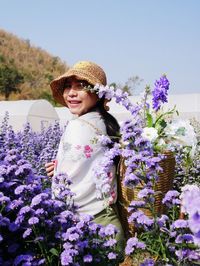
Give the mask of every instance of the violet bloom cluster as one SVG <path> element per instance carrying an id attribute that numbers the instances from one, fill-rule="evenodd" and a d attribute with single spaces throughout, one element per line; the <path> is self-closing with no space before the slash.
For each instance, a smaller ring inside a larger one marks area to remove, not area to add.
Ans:
<path id="1" fill-rule="evenodd" d="M 120 155 L 119 144 L 115 143 L 112 148 L 108 149 L 108 147 L 105 152 L 104 159 L 99 162 L 94 169 L 94 182 L 96 186 L 96 197 L 101 199 L 103 198 L 107 200 L 109 202 L 106 202 L 105 201 L 106 206 L 110 204 L 108 203 L 112 202 L 113 198 L 116 198 L 116 195 L 111 195 L 111 191 L 117 190 L 112 188 L 117 184 L 113 184 L 112 180 L 113 180 L 112 176 L 109 175 L 111 175 L 114 162 L 114 159 Z M 104 137 L 103 139 L 101 136 L 100 141 L 104 141 Z"/>
<path id="2" fill-rule="evenodd" d="M 116 231 L 114 228 L 106 229 L 92 222 L 92 217 L 80 218 L 77 214 L 77 207 L 73 202 L 73 194 L 70 189 L 70 181 L 67 176 L 61 173 L 54 177 L 56 181 L 62 179 L 65 186 L 58 186 L 60 194 L 56 197 L 52 198 L 51 181 L 47 176 L 39 174 L 43 172 L 43 164 L 47 161 L 54 159 L 55 153 L 57 149 L 59 141 L 59 137 L 62 133 L 56 125 L 37 133 L 33 132 L 28 124 L 23 131 L 16 134 L 8 124 L 8 117 L 5 117 L 0 129 L 0 265 L 52 265 L 85 265 L 85 263 L 95 263 L 95 265 L 116 265 L 118 258 L 118 254 L 115 239 Z M 102 260 L 105 264 L 101 264 Z"/>
<path id="3" fill-rule="evenodd" d="M 65 242 L 63 246 L 65 248 L 61 254 L 61 261 L 62 265 L 85 265 L 85 263 L 91 263 L 91 265 L 116 265 L 116 260 L 118 256 L 117 252 L 115 251 L 116 247 L 116 242 L 115 237 L 117 232 L 115 227 L 112 225 L 107 225 L 106 228 L 92 222 L 92 217 L 86 215 L 82 215 L 79 222 L 75 226 L 68 229 L 62 236 Z M 77 256 L 81 253 L 84 256 Z"/>
<path id="4" fill-rule="evenodd" d="M 170 83 L 169 82 L 165 75 L 164 75 L 158 80 L 156 80 L 155 85 L 155 87 L 153 91 L 152 90 L 153 100 L 152 98 L 153 106 L 154 110 L 157 111 L 160 109 L 162 103 L 168 102 L 167 101 L 167 97 Z"/>
<path id="5" fill-rule="evenodd" d="M 181 193 L 182 203 L 182 211 L 187 214 L 188 214 L 188 223 L 189 227 L 193 233 L 194 235 L 194 241 L 200 248 L 200 188 L 196 185 L 185 185 L 182 189 L 182 195 Z"/>
<path id="6" fill-rule="evenodd" d="M 156 196 L 162 192 L 155 188 L 161 171 L 160 162 L 164 157 L 160 154 L 155 155 L 154 147 L 149 140 L 142 138 L 143 126 L 145 125 L 143 108 L 140 104 L 135 105 L 130 102 L 126 94 L 119 90 L 109 89 L 109 87 L 98 86 L 97 93 L 99 90 L 99 97 L 103 97 L 109 100 L 112 98 L 118 103 L 124 106 L 132 115 L 132 119 L 123 122 L 120 129 L 120 140 L 117 154 L 123 158 L 124 170 L 125 168 L 123 185 L 129 188 L 139 191 L 137 198 L 132 201 L 128 209 L 130 214 L 129 219 L 129 223 L 133 224 L 136 229 L 139 233 L 135 237 L 128 240 L 125 251 L 127 255 L 133 255 L 144 250 L 154 257 L 156 256 L 158 260 L 156 263 L 153 259 L 146 259 L 141 265 L 168 265 L 191 265 L 200 259 L 198 248 L 195 244 L 195 237 L 189 226 L 189 222 L 186 220 L 179 219 L 180 209 L 181 202 L 177 191 L 169 191 L 166 195 L 162 195 L 163 199 L 163 203 L 166 207 L 166 213 L 161 215 L 157 213 L 155 207 Z M 169 82 L 164 75 L 155 84 L 155 88 L 153 92 L 153 107 L 157 112 L 160 108 L 162 103 L 167 102 L 167 95 L 169 87 Z M 107 183 L 108 171 L 106 163 L 107 161 L 109 166 L 114 161 L 115 155 L 111 149 L 109 155 L 99 167 L 96 172 L 97 177 L 101 176 L 102 183 Z M 145 215 L 147 209 L 151 215 Z M 105 138 L 102 139 L 105 144 Z M 139 247 L 136 243 L 140 243 Z M 145 108 L 149 108 L 147 105 Z"/>
<path id="7" fill-rule="evenodd" d="M 105 86 L 98 84 L 94 87 L 95 92 L 97 93 L 99 98 L 104 98 L 108 100 L 114 99 L 116 102 L 117 103 L 125 107 L 133 116 L 137 116 L 141 108 L 138 104 L 133 104 L 128 97 L 128 93 L 123 91 L 120 89 L 116 89 L 112 86 Z"/>
<path id="8" fill-rule="evenodd" d="M 127 255 L 129 255 L 136 249 L 145 249 L 146 245 L 142 242 L 138 241 L 139 240 L 135 237 L 131 238 L 127 241 L 127 243 L 125 251 Z"/>

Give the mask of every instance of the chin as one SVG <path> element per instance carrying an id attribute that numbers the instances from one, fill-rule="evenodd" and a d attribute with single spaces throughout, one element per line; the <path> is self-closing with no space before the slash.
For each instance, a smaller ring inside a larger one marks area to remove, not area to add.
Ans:
<path id="1" fill-rule="evenodd" d="M 80 110 L 70 109 L 68 110 L 74 115 L 78 115 L 79 117 L 82 113 Z"/>

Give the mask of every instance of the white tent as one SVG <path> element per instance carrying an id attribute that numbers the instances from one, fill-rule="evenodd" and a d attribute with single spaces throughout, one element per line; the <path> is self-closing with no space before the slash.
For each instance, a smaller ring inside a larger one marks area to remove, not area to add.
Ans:
<path id="1" fill-rule="evenodd" d="M 184 119 L 184 118 L 188 119 L 192 118 L 196 118 L 199 122 L 200 120 L 200 93 L 195 93 L 191 94 L 183 94 L 169 95 L 168 98 L 168 103 L 164 103 L 165 109 L 170 109 L 174 107 L 176 104 L 176 108 L 179 112 L 179 117 Z M 131 117 L 130 113 L 122 106 L 118 104 L 113 100 L 112 101 L 108 103 L 108 104 L 110 108 L 110 113 L 114 116 L 115 116 L 118 121 L 121 122 Z M 141 97 L 137 95 L 133 96 L 128 97 L 131 101 L 131 102 L 135 103 L 140 101 Z"/>
<path id="2" fill-rule="evenodd" d="M 22 129 L 24 124 L 28 123 L 29 122 L 31 126 L 34 131 L 40 131 L 41 127 L 41 125 L 45 127 L 47 127 L 51 124 L 55 123 L 56 120 L 59 120 L 58 116 L 53 106 L 46 100 L 21 100 L 17 101 L 0 101 L 0 123 L 2 122 L 5 116 L 5 113 L 8 112 L 9 114 L 9 125 L 11 125 L 15 131 L 18 131 Z"/>
<path id="3" fill-rule="evenodd" d="M 59 118 L 59 122 L 61 127 L 63 127 L 67 125 L 67 122 L 73 118 L 73 115 L 72 115 L 67 107 L 55 107 L 55 110 Z"/>
<path id="4" fill-rule="evenodd" d="M 169 109 L 174 107 L 176 104 L 176 108 L 179 112 L 180 119 L 181 118 L 187 118 L 185 119 L 196 118 L 199 122 L 200 120 L 200 94 L 196 93 L 192 94 L 183 94 L 169 95 L 168 98 L 168 103 L 164 103 L 165 109 Z M 129 118 L 131 118 L 131 115 L 124 107 L 112 100 L 107 104 L 110 108 L 109 112 L 117 119 L 119 123 Z M 62 126 L 66 125 L 67 121 L 69 121 L 73 116 L 66 107 L 56 107 L 55 109 L 58 115 L 60 121 L 60 125 Z M 133 96 L 128 96 L 131 101 L 131 102 L 136 103 L 140 101 L 141 97 L 137 95 Z"/>

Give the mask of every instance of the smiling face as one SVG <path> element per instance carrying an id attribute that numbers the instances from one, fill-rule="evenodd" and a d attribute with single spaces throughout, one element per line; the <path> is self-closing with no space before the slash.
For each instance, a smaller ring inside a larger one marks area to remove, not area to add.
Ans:
<path id="1" fill-rule="evenodd" d="M 84 87 L 90 85 L 85 82 L 86 81 L 75 79 L 77 78 L 70 78 L 65 81 L 65 84 L 63 90 L 63 97 L 65 102 L 71 113 L 80 116 L 88 112 L 92 108 L 97 104 L 98 98 L 96 94 L 85 90 Z"/>

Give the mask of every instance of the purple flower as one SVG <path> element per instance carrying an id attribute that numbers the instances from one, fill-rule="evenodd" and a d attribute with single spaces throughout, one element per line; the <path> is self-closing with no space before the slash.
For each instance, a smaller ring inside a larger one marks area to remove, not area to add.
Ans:
<path id="1" fill-rule="evenodd" d="M 139 210 L 134 212 L 133 212 L 128 219 L 129 224 L 130 223 L 132 222 L 136 225 L 135 226 L 139 227 L 143 227 L 145 229 L 151 228 L 151 225 L 152 227 L 154 221 L 145 215 L 143 211 Z"/>
<path id="2" fill-rule="evenodd" d="M 19 215 L 23 215 L 31 211 L 31 210 L 30 206 L 25 206 L 21 208 L 19 212 Z"/>
<path id="3" fill-rule="evenodd" d="M 47 199 L 49 196 L 47 193 L 42 193 L 37 195 L 32 199 L 31 206 L 33 207 L 40 204 L 43 200 Z"/>
<path id="4" fill-rule="evenodd" d="M 29 224 L 31 225 L 38 224 L 39 223 L 39 219 L 36 217 L 31 217 L 28 221 Z"/>
<path id="5" fill-rule="evenodd" d="M 31 262 L 33 259 L 34 258 L 30 255 L 19 255 L 19 257 L 18 255 L 14 261 L 14 265 L 16 266 L 19 265 L 23 262 Z"/>
<path id="6" fill-rule="evenodd" d="M 92 255 L 88 254 L 83 257 L 83 261 L 87 263 L 88 262 L 92 262 L 93 260 L 93 259 Z"/>
<path id="7" fill-rule="evenodd" d="M 0 203 L 3 204 L 10 202 L 10 198 L 6 196 L 1 196 L 0 199 Z"/>
<path id="8" fill-rule="evenodd" d="M 167 192 L 164 197 L 162 201 L 162 203 L 169 207 L 172 207 L 173 205 L 177 205 L 181 203 L 180 199 L 179 198 L 180 193 L 178 191 L 174 190 L 171 190 Z"/>
<path id="9" fill-rule="evenodd" d="M 106 236 L 110 236 L 115 235 L 117 231 L 116 227 L 112 224 L 108 224 L 104 229 L 105 234 Z"/>
<path id="10" fill-rule="evenodd" d="M 184 228 L 188 228 L 188 221 L 187 220 L 179 219 L 175 221 L 172 223 L 172 228 L 175 229 L 173 228 L 179 229 L 180 227 L 180 229 Z"/>
<path id="11" fill-rule="evenodd" d="M 127 255 L 131 255 L 135 250 L 136 249 L 145 249 L 146 245 L 144 243 L 139 241 L 137 237 L 133 237 L 129 239 L 128 239 L 125 250 L 125 254 Z"/>
<path id="12" fill-rule="evenodd" d="M 142 263 L 141 262 L 140 266 L 154 266 L 155 265 L 155 261 L 152 259 L 147 259 Z"/>
<path id="13" fill-rule="evenodd" d="M 110 138 L 110 137 L 104 135 L 100 135 L 98 138 L 98 141 L 102 144 L 100 145 L 107 146 L 109 144 L 113 143 L 112 142 Z"/>
<path id="14" fill-rule="evenodd" d="M 21 199 L 15 199 L 17 200 L 12 200 L 14 201 L 10 202 L 10 204 L 8 204 L 8 209 L 11 210 L 17 209 L 19 207 L 24 203 Z"/>
<path id="15" fill-rule="evenodd" d="M 146 203 L 143 201 L 131 201 L 131 202 L 128 208 L 128 212 L 132 212 L 137 210 L 139 208 L 144 207 Z"/>
<path id="16" fill-rule="evenodd" d="M 61 263 L 63 266 L 70 265 L 72 262 L 73 264 L 73 257 L 70 253 L 69 250 L 65 250 L 61 253 L 60 258 L 61 256 Z"/>
<path id="17" fill-rule="evenodd" d="M 117 254 L 113 252 L 109 252 L 111 253 L 108 253 L 108 257 L 110 261 L 111 260 L 116 259 L 117 255 Z"/>
<path id="18" fill-rule="evenodd" d="M 112 99 L 113 95 L 114 97 L 114 88 L 112 87 L 107 86 L 95 85 L 94 89 L 98 92 L 99 99 L 100 98 L 104 97 L 109 100 Z"/>
<path id="19" fill-rule="evenodd" d="M 182 188 L 181 200 L 182 198 L 182 211 L 188 213 L 189 219 L 188 221 L 189 227 L 194 234 L 194 240 L 196 244 L 200 246 L 200 201 L 200 189 L 198 186 L 194 185 L 187 185 Z"/>
<path id="20" fill-rule="evenodd" d="M 190 261 L 196 260 L 194 261 L 196 261 L 200 260 L 200 254 L 197 252 L 193 250 L 188 249 L 184 248 L 186 249 L 177 250 L 175 253 L 179 259 L 179 260 L 183 260 L 186 259 Z"/>
<path id="21" fill-rule="evenodd" d="M 175 243 L 193 243 L 194 242 L 194 238 L 192 234 L 185 234 L 181 235 L 181 234 L 177 236 L 175 240 Z"/>
<path id="22" fill-rule="evenodd" d="M 159 218 L 157 218 L 157 222 L 160 228 L 161 227 L 165 226 L 165 225 L 168 220 L 169 222 L 169 217 L 166 215 L 161 215 L 161 217 Z"/>
<path id="23" fill-rule="evenodd" d="M 104 246 L 109 247 L 113 247 L 117 242 L 117 240 L 115 239 L 111 239 L 107 240 L 104 244 Z"/>
<path id="24" fill-rule="evenodd" d="M 40 215 L 44 214 L 45 212 L 46 211 L 42 208 L 40 208 L 36 210 L 35 213 L 35 214 L 39 216 Z"/>
<path id="25" fill-rule="evenodd" d="M 114 236 L 117 232 L 117 228 L 112 224 L 108 224 L 107 226 L 103 227 L 102 226 L 99 232 L 99 235 L 102 237 L 110 236 Z"/>
<path id="26" fill-rule="evenodd" d="M 131 174 L 126 174 L 123 182 L 125 186 L 132 188 L 133 188 L 139 184 L 140 182 L 140 178 L 139 180 L 138 176 L 133 173 L 129 173 Z"/>
<path id="27" fill-rule="evenodd" d="M 80 236 L 79 235 L 78 231 L 77 231 L 76 227 L 72 227 L 68 229 L 66 233 L 62 233 L 64 234 L 62 235 L 65 242 L 67 240 L 71 241 L 78 240 Z"/>
<path id="28" fill-rule="evenodd" d="M 152 100 L 153 104 L 153 108 L 157 111 L 160 109 L 161 105 L 161 103 L 163 103 L 167 102 L 167 98 L 169 87 L 169 82 L 165 75 L 164 75 L 159 79 L 161 80 L 156 80 L 155 85 L 155 87 L 153 91 L 152 92 L 153 97 Z"/>
<path id="29" fill-rule="evenodd" d="M 27 228 L 24 232 L 23 234 L 23 238 L 27 238 L 32 232 L 32 229 L 31 228 Z"/>
<path id="30" fill-rule="evenodd" d="M 150 197 L 155 194 L 155 191 L 151 189 L 145 188 L 141 190 L 140 190 L 137 196 L 141 199 L 141 198 L 144 199 L 148 197 Z"/>

